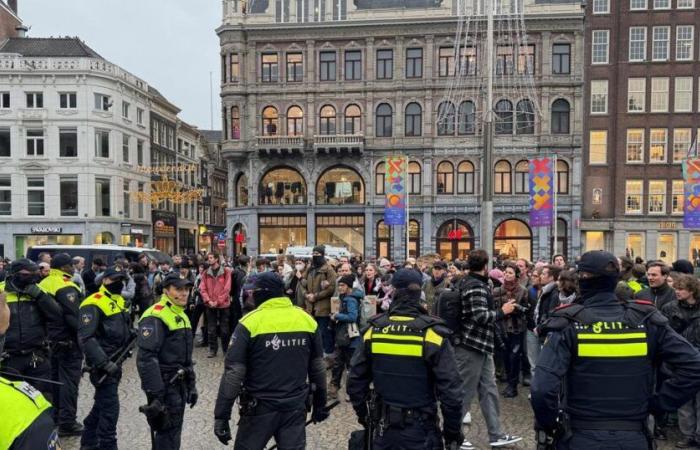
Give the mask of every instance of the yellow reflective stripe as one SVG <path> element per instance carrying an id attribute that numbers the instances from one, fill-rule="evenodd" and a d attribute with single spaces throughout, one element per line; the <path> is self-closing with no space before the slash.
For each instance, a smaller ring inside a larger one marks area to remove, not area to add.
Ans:
<path id="1" fill-rule="evenodd" d="M 422 357 L 423 345 L 387 343 L 382 343 L 372 342 L 372 354 L 379 354 L 399 356 Z"/>
<path id="2" fill-rule="evenodd" d="M 415 319 L 416 318 L 404 316 L 391 316 L 390 315 L 389 320 L 394 321 L 411 321 Z"/>
<path id="3" fill-rule="evenodd" d="M 646 356 L 648 351 L 646 342 L 641 343 L 609 344 L 596 343 L 592 344 L 578 343 L 578 356 L 583 357 L 599 357 L 603 358 L 612 357 L 637 357 Z"/>
<path id="4" fill-rule="evenodd" d="M 428 342 L 432 343 L 438 346 L 442 346 L 443 339 L 440 335 L 431 329 L 428 329 L 425 336 L 425 341 Z"/>
<path id="5" fill-rule="evenodd" d="M 364 333 L 363 337 L 363 341 L 367 341 L 371 340 L 372 336 L 372 328 L 370 328 Z"/>
<path id="6" fill-rule="evenodd" d="M 579 339 L 605 340 L 628 339 L 646 339 L 646 333 L 628 333 L 624 334 L 578 334 Z"/>
<path id="7" fill-rule="evenodd" d="M 411 341 L 422 342 L 424 337 L 420 336 L 404 335 L 382 334 L 376 334 L 372 337 L 376 340 L 381 339 L 399 340 L 406 341 Z"/>

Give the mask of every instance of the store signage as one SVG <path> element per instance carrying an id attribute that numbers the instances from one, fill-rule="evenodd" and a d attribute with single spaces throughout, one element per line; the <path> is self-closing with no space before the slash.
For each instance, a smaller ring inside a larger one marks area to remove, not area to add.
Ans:
<path id="1" fill-rule="evenodd" d="M 144 233 L 143 229 L 131 228 L 131 234 L 144 234 Z"/>
<path id="2" fill-rule="evenodd" d="M 31 233 L 38 234 L 42 233 L 45 234 L 60 234 L 62 231 L 62 227 L 52 226 L 34 226 L 36 227 L 31 227 Z"/>
<path id="3" fill-rule="evenodd" d="M 385 160 L 386 173 L 385 178 L 385 193 L 386 191 L 384 218 L 385 224 L 389 226 L 394 225 L 402 225 L 406 224 L 407 194 L 406 195 L 407 179 L 407 158 L 404 156 L 388 156 Z"/>
<path id="4" fill-rule="evenodd" d="M 677 226 L 676 222 L 672 222 L 666 221 L 668 222 L 660 222 L 659 227 L 661 229 L 670 229 L 672 230 L 677 228 Z"/>
<path id="5" fill-rule="evenodd" d="M 176 237 L 177 219 L 175 213 L 167 211 L 153 211 L 152 214 L 154 237 Z"/>
<path id="6" fill-rule="evenodd" d="M 454 241 L 458 241 L 462 239 L 463 234 L 463 230 L 461 229 L 457 229 L 448 232 L 448 239 Z"/>
<path id="7" fill-rule="evenodd" d="M 530 210 L 529 223 L 530 227 L 547 227 L 552 225 L 553 221 L 553 161 L 549 158 L 535 159 L 529 161 Z"/>
<path id="8" fill-rule="evenodd" d="M 687 159 L 682 162 L 684 185 L 684 227 L 688 229 L 700 229 L 700 159 Z"/>
<path id="9" fill-rule="evenodd" d="M 238 243 L 244 243 L 245 241 L 245 236 L 241 233 L 237 233 L 235 236 L 235 242 Z"/>

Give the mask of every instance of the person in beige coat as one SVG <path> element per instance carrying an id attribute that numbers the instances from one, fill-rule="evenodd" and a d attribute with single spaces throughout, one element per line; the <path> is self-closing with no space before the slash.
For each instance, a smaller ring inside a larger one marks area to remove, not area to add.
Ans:
<path id="1" fill-rule="evenodd" d="M 325 261 L 325 247 L 321 245 L 313 248 L 311 264 L 306 273 L 306 278 L 301 281 L 301 293 L 305 301 L 305 308 L 307 312 L 315 318 L 321 331 L 324 355 L 327 359 L 334 353 L 334 336 L 330 326 L 331 298 L 334 293 L 336 285 L 336 273 L 329 264 Z"/>

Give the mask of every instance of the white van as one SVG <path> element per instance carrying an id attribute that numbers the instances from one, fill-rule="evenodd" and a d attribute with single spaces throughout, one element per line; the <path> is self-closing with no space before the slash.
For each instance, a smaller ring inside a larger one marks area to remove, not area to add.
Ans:
<path id="1" fill-rule="evenodd" d="M 93 245 L 42 245 L 31 247 L 27 250 L 27 258 L 36 262 L 40 253 L 44 252 L 48 253 L 52 256 L 58 253 L 66 253 L 73 257 L 78 256 L 85 258 L 85 267 L 90 267 L 94 258 L 99 258 L 109 266 L 113 265 L 116 259 L 125 258 L 131 262 L 135 262 L 141 254 L 145 254 L 151 259 L 159 263 L 165 261 L 171 261 L 171 258 L 166 254 L 154 249 L 101 244 Z"/>

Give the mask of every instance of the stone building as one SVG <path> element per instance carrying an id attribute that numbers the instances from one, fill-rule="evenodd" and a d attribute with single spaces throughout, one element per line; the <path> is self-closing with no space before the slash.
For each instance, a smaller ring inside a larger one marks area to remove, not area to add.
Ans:
<path id="1" fill-rule="evenodd" d="M 222 241 L 227 247 L 231 245 L 238 245 L 239 249 L 245 242 L 235 242 L 235 234 L 232 242 L 226 238 L 226 218 L 228 183 L 228 175 L 226 169 L 226 164 L 222 157 L 221 140 L 222 134 L 221 130 L 201 130 L 202 138 L 202 156 L 200 160 L 200 170 L 202 183 L 201 187 L 205 190 L 205 194 L 200 203 L 200 236 L 199 245 L 200 251 L 214 251 L 225 252 L 226 248 L 219 245 Z M 218 239 L 223 235 L 224 239 Z"/>
<path id="2" fill-rule="evenodd" d="M 697 39 L 697 10 L 694 0 L 633 0 L 617 3 L 606 0 L 596 0 L 586 5 L 586 46 L 585 64 L 587 91 L 585 102 L 584 161 L 583 213 L 581 226 L 585 249 L 606 249 L 617 254 L 671 262 L 680 258 L 697 260 L 700 255 L 700 230 L 683 229 L 683 187 L 681 163 L 698 137 L 697 128 L 700 116 Z"/>
<path id="3" fill-rule="evenodd" d="M 472 35 L 467 46 L 454 45 L 460 24 L 457 9 L 468 7 L 472 24 L 484 24 L 479 4 L 464 6 L 461 0 L 400 1 L 292 0 L 244 2 L 224 0 L 223 23 L 217 30 L 221 42 L 223 122 L 223 155 L 228 164 L 229 182 L 227 225 L 229 238 L 242 233 L 248 254 L 278 253 L 290 245 L 332 244 L 368 258 L 384 255 L 400 260 L 407 256 L 437 252 L 448 258 L 463 258 L 469 249 L 480 246 L 479 232 L 483 142 L 482 129 L 485 70 L 484 34 Z M 499 42 L 497 67 L 511 77 L 496 86 L 493 108 L 497 116 L 494 163 L 494 252 L 512 257 L 549 258 L 552 252 L 552 229 L 528 227 L 529 199 L 527 159 L 557 155 L 559 251 L 572 256 L 580 252 L 581 162 L 583 95 L 583 12 L 579 3 L 526 0 L 524 6 L 525 41 L 506 38 Z M 386 227 L 383 221 L 385 157 L 396 154 L 408 155 L 409 223 L 403 226 Z M 518 16 L 499 10 L 498 26 L 519 23 Z M 464 95 L 453 93 L 455 73 L 463 69 Z M 530 98 L 517 88 L 531 79 Z"/>
<path id="4" fill-rule="evenodd" d="M 0 45 L 0 186 L 0 253 L 13 258 L 22 257 L 29 246 L 48 243 L 71 244 L 110 243 L 128 245 L 146 245 L 151 243 L 151 222 L 150 205 L 130 201 L 131 192 L 149 190 L 149 176 L 137 170 L 138 166 L 150 164 L 149 128 L 149 108 L 148 83 L 103 58 L 77 38 L 9 38 Z"/>

